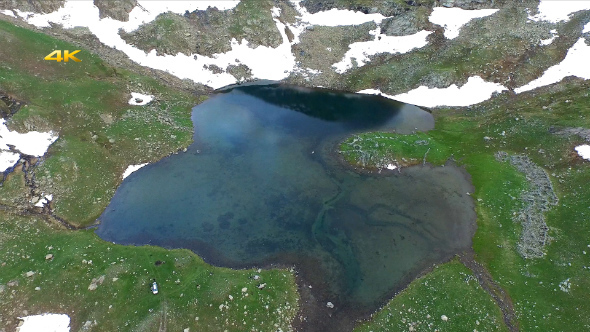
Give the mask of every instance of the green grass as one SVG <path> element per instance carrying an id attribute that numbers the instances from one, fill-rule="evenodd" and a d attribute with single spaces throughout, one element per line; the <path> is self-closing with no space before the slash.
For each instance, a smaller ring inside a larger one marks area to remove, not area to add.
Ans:
<path id="1" fill-rule="evenodd" d="M 169 331 L 181 331 L 187 327 L 192 331 L 266 331 L 287 330 L 298 309 L 298 297 L 293 274 L 286 270 L 234 270 L 209 266 L 188 250 L 169 250 L 149 246 L 139 247 L 115 245 L 101 240 L 91 231 L 65 231 L 51 228 L 45 222 L 34 217 L 21 217 L 0 212 L 0 289 L 0 326 L 11 328 L 18 323 L 15 317 L 24 315 L 23 310 L 31 314 L 48 312 L 68 314 L 72 319 L 72 331 L 78 331 L 86 321 L 96 321 L 101 331 L 155 331 L 163 324 Z M 94 292 L 88 289 L 93 278 L 106 277 Z M 153 277 L 158 281 L 160 294 L 152 295 L 149 288 Z M 53 254 L 53 260 L 45 260 L 46 254 Z M 267 283 L 263 290 L 256 287 L 262 283 Z M 34 276 L 26 277 L 28 271 L 36 272 Z M 11 282 L 17 282 L 19 286 L 6 286 Z M 254 275 L 260 275 L 260 280 L 254 280 Z"/>
<path id="2" fill-rule="evenodd" d="M 68 231 L 50 226 L 36 214 L 14 215 L 30 206 L 30 189 L 25 185 L 24 174 L 17 170 L 8 176 L 0 188 L 0 254 L 0 326 L 14 329 L 18 323 L 17 317 L 46 312 L 67 313 L 72 319 L 72 331 L 80 330 L 87 321 L 94 322 L 104 331 L 154 331 L 163 327 L 174 332 L 189 328 L 193 331 L 243 331 L 248 330 L 265 331 L 288 330 L 298 308 L 298 295 L 293 273 L 285 269 L 256 270 L 234 270 L 210 266 L 188 250 L 168 250 L 156 247 L 121 246 L 102 241 L 91 231 Z M 191 108 L 203 99 L 189 93 L 172 89 L 151 78 L 137 75 L 108 65 L 85 49 L 76 55 L 82 62 L 61 63 L 45 61 L 43 57 L 55 49 L 79 49 L 73 45 L 0 21 L 0 56 L 0 90 L 27 102 L 26 106 L 10 119 L 8 125 L 14 130 L 56 131 L 60 136 L 34 171 L 39 192 L 52 193 L 54 212 L 72 224 L 83 226 L 93 222 L 109 202 L 127 165 L 155 161 L 188 145 L 192 140 Z M 146 106 L 129 106 L 130 91 L 156 95 L 155 101 Z M 151 294 L 148 283 L 155 277 L 160 285 L 160 295 Z M 88 289 L 93 279 L 102 277 L 104 281 L 94 292 Z M 45 260 L 46 254 L 54 254 L 53 260 Z M 34 277 L 26 277 L 27 271 L 35 271 Z M 260 283 L 267 283 L 263 289 L 256 288 Z"/>
<path id="3" fill-rule="evenodd" d="M 15 27 L 0 21 L 0 41 L 4 46 L 0 52 L 3 60 L 0 66 L 0 90 L 26 101 L 27 105 L 11 118 L 8 124 L 12 129 L 23 131 L 33 129 L 43 131 L 53 130 L 59 134 L 59 139 L 50 147 L 46 160 L 34 170 L 40 191 L 54 194 L 54 212 L 71 223 L 82 226 L 92 223 L 106 206 L 120 182 L 122 173 L 128 165 L 155 161 L 190 144 L 192 137 L 191 107 L 202 100 L 188 93 L 168 88 L 152 78 L 141 76 L 110 66 L 84 49 L 76 55 L 82 62 L 59 63 L 42 59 L 54 49 L 75 50 L 79 47 L 54 39 L 42 34 Z M 155 95 L 155 101 L 145 106 L 129 106 L 128 100 L 132 91 Z"/>
<path id="4" fill-rule="evenodd" d="M 489 295 L 482 289 L 477 280 L 466 267 L 454 259 L 453 261 L 435 267 L 433 271 L 426 275 L 413 281 L 406 289 L 401 292 L 381 310 L 372 316 L 370 321 L 361 324 L 354 330 L 359 332 L 380 331 L 466 331 L 507 331 L 501 312 Z M 442 319 L 443 315 L 447 317 L 447 322 Z"/>
<path id="5" fill-rule="evenodd" d="M 590 225 L 585 221 L 590 213 L 590 188 L 586 185 L 590 175 L 590 164 L 578 157 L 573 148 L 584 141 L 577 136 L 565 137 L 549 133 L 549 127 L 590 127 L 590 98 L 588 82 L 573 81 L 560 84 L 544 92 L 514 96 L 502 96 L 468 109 L 458 110 L 443 109 L 436 111 L 436 128 L 429 132 L 410 135 L 375 133 L 361 135 L 360 148 L 373 152 L 374 160 L 385 158 L 404 158 L 421 163 L 426 147 L 432 147 L 426 161 L 438 165 L 451 156 L 470 173 L 475 190 L 472 196 L 476 202 L 477 222 L 478 228 L 473 241 L 477 260 L 485 266 L 513 300 L 517 317 L 522 331 L 568 331 L 589 329 L 590 319 L 584 313 L 590 312 L 590 284 L 588 280 L 589 252 Z M 547 256 L 540 259 L 524 260 L 515 250 L 520 236 L 521 226 L 512 220 L 512 214 L 520 208 L 519 194 L 529 186 L 525 177 L 508 164 L 496 161 L 493 154 L 498 151 L 525 154 L 549 173 L 560 203 L 546 214 L 552 240 L 547 247 Z M 568 279 L 572 287 L 566 292 L 560 289 L 560 284 Z M 348 149 L 354 137 L 346 140 L 341 146 L 342 151 Z M 430 294 L 424 290 L 418 297 L 431 298 Z M 429 141 L 428 145 L 415 144 L 417 140 Z M 359 154 L 344 152 L 353 157 Z"/>

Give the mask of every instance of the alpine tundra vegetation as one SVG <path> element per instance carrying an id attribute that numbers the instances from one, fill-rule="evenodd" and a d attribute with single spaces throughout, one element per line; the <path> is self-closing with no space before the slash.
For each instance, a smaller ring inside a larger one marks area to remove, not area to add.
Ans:
<path id="1" fill-rule="evenodd" d="M 329 95 L 338 92 L 373 94 L 421 107 L 432 115 L 434 126 L 406 131 L 362 129 L 307 153 L 310 160 L 328 158 L 357 178 L 409 177 L 417 169 L 460 168 L 471 187 L 460 194 L 475 206 L 471 247 L 424 267 L 387 292 L 371 312 L 351 311 L 350 320 L 329 328 L 346 331 L 590 331 L 590 126 L 590 1 L 502 0 L 271 0 L 149 1 L 0 0 L 0 283 L 0 332 L 36 330 L 40 326 L 66 331 L 326 331 L 325 323 L 345 310 L 335 298 L 318 304 L 325 294 L 306 279 L 304 268 L 296 264 L 266 264 L 229 268 L 182 248 L 123 245 L 105 241 L 94 232 L 122 181 L 134 181 L 143 172 L 172 155 L 186 153 L 196 134 L 191 111 L 229 85 L 270 84 L 311 88 Z M 43 60 L 53 50 L 78 50 L 79 63 Z M 325 246 L 356 246 L 343 239 L 324 243 L 311 228 L 309 238 Z M 286 106 L 285 100 L 268 95 L 267 103 Z M 149 289 L 156 281 L 159 294 L 155 295 Z M 323 115 L 339 114 L 327 108 Z"/>

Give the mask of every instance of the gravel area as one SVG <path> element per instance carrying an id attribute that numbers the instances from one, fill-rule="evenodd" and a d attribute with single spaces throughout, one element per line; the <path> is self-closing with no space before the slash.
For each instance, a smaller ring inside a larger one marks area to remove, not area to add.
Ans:
<path id="1" fill-rule="evenodd" d="M 545 256 L 544 249 L 550 240 L 545 214 L 553 206 L 557 205 L 558 200 L 549 177 L 546 171 L 531 161 L 529 157 L 525 155 L 511 155 L 501 151 L 495 154 L 498 161 L 509 162 L 520 172 L 524 173 L 529 183 L 529 188 L 521 193 L 519 198 L 523 203 L 523 207 L 514 214 L 513 220 L 522 224 L 522 234 L 519 242 L 517 246 L 517 250 L 524 259 L 539 258 Z"/>

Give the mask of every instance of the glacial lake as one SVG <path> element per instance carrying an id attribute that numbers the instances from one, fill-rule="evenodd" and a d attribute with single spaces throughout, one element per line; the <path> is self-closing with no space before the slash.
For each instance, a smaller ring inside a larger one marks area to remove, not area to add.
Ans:
<path id="1" fill-rule="evenodd" d="M 103 239 L 122 244 L 149 244 L 172 248 L 189 248 L 213 265 L 237 268 L 279 266 L 295 266 L 298 272 L 306 330 L 333 331 L 350 329 L 354 321 L 376 310 L 423 270 L 470 247 L 475 227 L 474 205 L 468 193 L 474 191 L 464 171 L 450 163 L 444 167 L 418 166 L 377 173 L 358 172 L 343 162 L 337 152 L 339 143 L 353 133 L 369 131 L 395 131 L 401 133 L 433 129 L 434 120 L 431 114 L 414 106 L 379 97 L 280 85 L 237 86 L 218 94 L 193 109 L 194 142 L 187 150 L 142 168 L 125 179 L 101 217 L 97 233 Z M 326 308 L 327 301 L 334 303 L 334 308 Z"/>

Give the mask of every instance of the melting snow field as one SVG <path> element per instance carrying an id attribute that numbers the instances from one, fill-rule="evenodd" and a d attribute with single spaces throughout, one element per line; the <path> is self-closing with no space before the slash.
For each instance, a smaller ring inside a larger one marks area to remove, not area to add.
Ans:
<path id="1" fill-rule="evenodd" d="M 23 325 L 16 329 L 19 332 L 70 332 L 70 319 L 68 315 L 62 314 L 43 314 L 41 315 L 37 315 L 22 317 L 19 318 L 23 320 Z"/>
<path id="2" fill-rule="evenodd" d="M 584 144 L 586 145 L 582 145 L 575 147 L 575 150 L 581 158 L 585 159 L 590 161 L 590 145 Z"/>
<path id="3" fill-rule="evenodd" d="M 590 66 L 588 66 L 588 59 L 590 59 L 590 46 L 587 45 L 584 38 L 580 38 L 568 51 L 566 56 L 562 62 L 547 69 L 542 76 L 532 81 L 525 85 L 514 90 L 517 93 L 528 91 L 540 87 L 556 83 L 568 76 L 576 76 L 585 79 L 590 79 Z"/>
<path id="4" fill-rule="evenodd" d="M 213 64 L 223 69 L 232 64 L 243 64 L 249 67 L 255 79 L 281 80 L 286 78 L 293 72 L 308 78 L 321 72 L 300 67 L 291 51 L 291 46 L 300 42 L 299 37 L 306 27 L 313 25 L 329 26 L 354 25 L 374 21 L 378 28 L 370 32 L 374 37 L 372 41 L 352 43 L 342 60 L 332 65 L 337 73 L 344 73 L 355 65 L 362 66 L 370 62 L 370 56 L 385 53 L 405 53 L 428 44 L 427 38 L 432 32 L 424 30 L 412 35 L 402 36 L 387 36 L 380 33 L 380 24 L 386 17 L 380 14 L 366 14 L 354 11 L 333 9 L 312 14 L 299 4 L 300 0 L 290 0 L 299 14 L 295 24 L 286 25 L 279 20 L 280 9 L 273 8 L 272 13 L 275 24 L 282 37 L 283 43 L 276 48 L 261 46 L 252 49 L 247 40 L 230 40 L 231 51 L 209 57 L 196 54 L 157 55 L 155 50 L 147 53 L 126 43 L 118 34 L 119 29 L 130 32 L 155 19 L 160 13 L 171 12 L 184 15 L 185 11 L 204 10 L 211 6 L 223 11 L 233 8 L 238 4 L 239 0 L 203 1 L 138 1 L 138 5 L 130 13 L 128 23 L 109 18 L 99 19 L 99 9 L 90 1 L 77 1 L 69 0 L 56 12 L 45 14 L 38 14 L 19 11 L 1 11 L 5 15 L 17 16 L 38 27 L 48 27 L 52 24 L 60 24 L 65 28 L 86 27 L 104 44 L 124 52 L 130 59 L 141 65 L 165 71 L 182 79 L 188 79 L 216 88 L 235 83 L 240 80 L 226 72 L 215 74 L 206 68 Z M 493 92 L 505 90 L 502 85 L 484 81 L 475 75 L 462 88 L 454 85 L 444 89 L 429 89 L 423 86 L 400 95 L 388 97 L 423 106 L 468 106 L 488 99 Z M 550 68 L 539 78 L 514 91 L 519 93 L 557 82 L 570 74 L 586 79 L 590 78 L 590 69 L 583 60 L 590 58 L 590 47 L 580 39 L 569 51 L 563 62 Z M 428 20 L 444 27 L 446 39 L 453 39 L 458 36 L 462 27 L 473 19 L 495 14 L 498 9 L 466 10 L 455 8 L 435 7 Z M 569 20 L 571 13 L 590 9 L 590 1 L 549 1 L 541 0 L 535 15 L 529 15 L 529 20 L 555 23 Z M 541 45 L 550 45 L 557 36 L 556 31 L 551 30 L 553 37 L 540 41 Z M 293 32 L 294 38 L 290 43 L 285 32 L 286 27 Z M 590 23 L 584 27 L 583 32 L 590 32 Z M 130 105 L 143 105 L 131 99 Z"/>
<path id="5" fill-rule="evenodd" d="M 143 163 L 145 164 L 132 165 L 128 166 L 126 170 L 124 172 L 122 176 L 123 180 L 134 172 L 147 165 L 149 164 L 147 163 Z"/>
<path id="6" fill-rule="evenodd" d="M 404 36 L 388 36 L 380 33 L 380 26 L 377 29 L 370 32 L 374 36 L 374 40 L 370 41 L 353 43 L 349 45 L 349 49 L 341 61 L 332 65 L 338 73 L 343 73 L 353 67 L 353 59 L 356 60 L 357 66 L 361 67 L 370 61 L 369 56 L 381 53 L 406 53 L 416 48 L 420 48 L 426 46 L 428 42 L 426 38 L 433 32 L 423 30 L 412 35 Z"/>
<path id="7" fill-rule="evenodd" d="M 435 7 L 429 18 L 430 22 L 441 26 L 445 28 L 444 36 L 448 39 L 453 39 L 459 36 L 460 28 L 475 18 L 480 18 L 492 15 L 498 11 L 498 9 L 465 10 L 460 8 L 455 8 Z"/>
<path id="8" fill-rule="evenodd" d="M 468 106 L 482 102 L 490 98 L 494 92 L 500 92 L 507 89 L 502 85 L 497 83 L 487 82 L 478 76 L 471 76 L 463 86 L 459 87 L 454 84 L 446 88 L 429 88 L 425 86 L 421 86 L 406 93 L 395 95 L 394 96 L 381 93 L 379 90 L 369 89 L 358 91 L 359 93 L 376 94 L 380 94 L 386 97 L 407 103 L 425 107 L 450 106 Z"/>
<path id="9" fill-rule="evenodd" d="M 19 133 L 15 131 L 10 131 L 6 125 L 6 120 L 0 118 L 0 150 L 5 151 L 10 150 L 9 145 L 13 146 L 15 151 L 16 150 L 21 153 L 37 157 L 43 156 L 49 147 L 58 137 L 57 135 L 52 132 L 45 133 L 33 131 L 25 133 Z"/>
<path id="10" fill-rule="evenodd" d="M 8 151 L 0 151 L 0 172 L 4 172 L 8 169 L 12 167 L 17 163 L 21 156 L 17 153 L 12 152 Z"/>
<path id="11" fill-rule="evenodd" d="M 570 0 L 562 0 L 558 1 L 554 0 L 541 0 L 538 7 L 538 14 L 533 16 L 529 16 L 529 19 L 535 21 L 547 21 L 552 23 L 556 23 L 569 20 L 569 15 L 580 10 L 590 10 L 590 1 Z"/>

